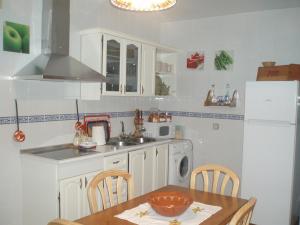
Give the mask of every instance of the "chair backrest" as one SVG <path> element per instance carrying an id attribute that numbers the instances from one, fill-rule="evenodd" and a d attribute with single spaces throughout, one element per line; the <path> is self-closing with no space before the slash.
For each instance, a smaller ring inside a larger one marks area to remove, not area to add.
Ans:
<path id="1" fill-rule="evenodd" d="M 232 218 L 229 224 L 230 225 L 249 225 L 252 215 L 254 207 L 256 203 L 256 199 L 252 197 L 249 201 L 236 212 Z"/>
<path id="2" fill-rule="evenodd" d="M 47 224 L 50 225 L 83 225 L 75 222 L 74 222 L 62 219 L 56 219 L 51 221 Z"/>
<path id="3" fill-rule="evenodd" d="M 204 190 L 205 192 L 209 192 L 209 186 L 213 186 L 212 187 L 210 192 L 214 193 L 218 193 L 224 195 L 228 181 L 231 180 L 232 182 L 232 187 L 231 196 L 233 197 L 237 197 L 239 186 L 239 177 L 231 170 L 225 167 L 219 165 L 213 164 L 209 164 L 207 165 L 201 166 L 193 170 L 191 175 L 190 186 L 191 189 L 196 189 L 196 176 L 201 173 L 203 178 L 203 182 Z M 220 174 L 224 175 L 222 182 L 220 186 L 220 191 L 216 190 L 218 189 L 219 180 L 220 179 Z M 212 185 L 210 185 L 209 178 L 209 172 L 212 172 Z"/>
<path id="4" fill-rule="evenodd" d="M 109 201 L 110 207 L 115 205 L 114 196 L 116 195 L 117 204 L 122 202 L 122 186 L 124 179 L 127 183 L 127 196 L 129 201 L 133 196 L 133 179 L 131 175 L 125 171 L 119 170 L 108 170 L 98 174 L 93 178 L 89 184 L 87 191 L 90 209 L 91 213 L 95 213 L 99 211 L 98 200 L 99 192 L 102 201 L 103 209 L 107 209 L 107 195 Z"/>

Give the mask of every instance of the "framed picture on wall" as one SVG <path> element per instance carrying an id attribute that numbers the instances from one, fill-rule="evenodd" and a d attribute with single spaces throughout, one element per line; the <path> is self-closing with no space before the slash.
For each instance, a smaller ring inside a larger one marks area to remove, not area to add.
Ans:
<path id="1" fill-rule="evenodd" d="M 24 53 L 29 54 L 30 48 L 30 29 L 28 25 L 21 24 L 9 21 L 6 21 L 3 25 L 3 50 L 6 51 L 14 52 L 19 53 Z"/>
<path id="2" fill-rule="evenodd" d="M 189 52 L 187 53 L 186 66 L 187 69 L 196 70 L 202 70 L 204 69 L 205 55 L 203 51 L 192 51 L 194 52 Z"/>
<path id="3" fill-rule="evenodd" d="M 222 71 L 231 71 L 233 70 L 234 60 L 234 54 L 233 50 L 218 50 L 217 52 L 216 50 L 214 62 L 215 70 Z"/>

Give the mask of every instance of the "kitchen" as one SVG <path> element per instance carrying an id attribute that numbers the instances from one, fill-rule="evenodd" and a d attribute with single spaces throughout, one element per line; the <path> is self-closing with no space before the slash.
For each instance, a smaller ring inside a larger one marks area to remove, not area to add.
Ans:
<path id="1" fill-rule="evenodd" d="M 194 150 L 194 166 L 212 162 L 228 166 L 241 176 L 242 164 L 244 97 L 245 81 L 256 80 L 257 69 L 262 61 L 271 60 L 281 64 L 299 63 L 300 57 L 297 47 L 300 34 L 299 1 L 268 1 L 265 6 L 255 1 L 247 8 L 235 6 L 234 1 L 222 10 L 216 5 L 205 3 L 179 19 L 170 10 L 170 14 L 133 13 L 113 9 L 108 1 L 92 1 L 71 0 L 70 54 L 76 58 L 80 59 L 80 49 L 78 45 L 80 38 L 79 32 L 91 28 L 105 28 L 176 48 L 183 51 L 179 55 L 176 97 L 157 98 L 153 97 L 131 97 L 103 96 L 98 101 L 79 101 L 80 113 L 113 113 L 112 121 L 112 137 L 121 134 L 120 120 L 125 122 L 126 132 L 133 131 L 133 112 L 137 107 L 147 112 L 151 108 L 158 108 L 163 111 L 172 111 L 183 112 L 173 117 L 174 123 L 184 126 L 185 137 L 193 140 Z M 71 142 L 74 135 L 74 119 L 65 119 L 63 115 L 76 113 L 75 99 L 79 94 L 79 84 L 29 81 L 14 82 L 6 79 L 20 69 L 41 52 L 41 1 L 36 0 L 26 1 L 17 0 L 9 1 L 2 0 L 1 17 L 1 24 L 8 20 L 29 24 L 32 32 L 30 54 L 18 54 L 1 51 L 0 59 L 1 86 L 0 90 L 2 103 L 1 111 L 1 151 L 0 218 L 0 224 L 22 225 L 22 173 L 20 159 L 20 149 L 30 148 Z M 217 95 L 224 95 L 226 83 L 230 83 L 231 91 L 237 89 L 240 96 L 237 107 L 204 107 L 204 101 L 211 85 L 215 84 Z M 213 52 L 218 49 L 234 49 L 236 63 L 232 72 L 216 72 L 213 67 Z M 205 50 L 207 57 L 207 65 L 204 71 L 190 71 L 185 68 L 186 51 Z M 20 126 L 26 135 L 26 141 L 22 143 L 13 142 L 12 136 L 17 127 L 12 120 L 15 115 L 14 99 L 19 98 L 19 112 L 22 120 Z M 45 116 L 51 116 L 51 122 L 44 120 Z M 37 115 L 33 123 L 28 120 Z M 190 1 L 190 5 L 197 4 L 196 1 Z M 197 117 L 190 113 L 199 112 Z"/>

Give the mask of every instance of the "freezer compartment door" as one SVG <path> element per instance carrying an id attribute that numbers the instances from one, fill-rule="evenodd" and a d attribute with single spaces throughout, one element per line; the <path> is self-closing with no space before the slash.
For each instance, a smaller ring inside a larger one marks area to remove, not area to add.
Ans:
<path id="1" fill-rule="evenodd" d="M 245 110 L 245 120 L 253 119 L 256 120 L 286 121 L 290 123 L 295 123 L 297 111 L 298 81 L 289 81 L 279 82 L 281 81 L 267 82 L 260 81 L 258 82 L 247 82 L 246 85 Z"/>
<path id="2" fill-rule="evenodd" d="M 293 176 L 294 154 L 295 138 L 295 126 L 281 123 L 267 123 L 245 122 L 244 133 L 243 161 L 242 180 L 241 193 L 243 198 L 247 199 L 253 196 L 258 199 L 254 212 L 252 220 L 254 224 L 269 225 L 286 225 L 290 224 L 292 190 Z"/>

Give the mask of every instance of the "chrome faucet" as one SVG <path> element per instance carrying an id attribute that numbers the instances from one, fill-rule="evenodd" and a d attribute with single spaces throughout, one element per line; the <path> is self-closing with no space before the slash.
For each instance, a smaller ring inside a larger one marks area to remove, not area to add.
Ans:
<path id="1" fill-rule="evenodd" d="M 126 137 L 125 130 L 124 122 L 123 121 L 119 122 L 121 123 L 121 131 L 120 138 L 125 138 Z"/>

